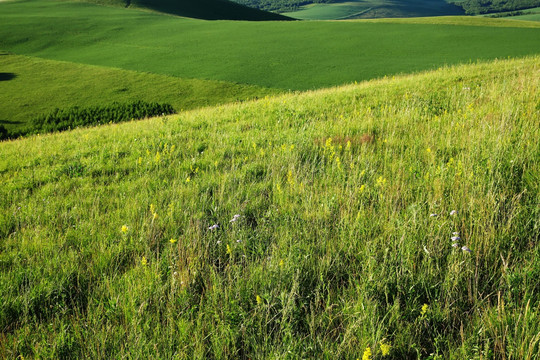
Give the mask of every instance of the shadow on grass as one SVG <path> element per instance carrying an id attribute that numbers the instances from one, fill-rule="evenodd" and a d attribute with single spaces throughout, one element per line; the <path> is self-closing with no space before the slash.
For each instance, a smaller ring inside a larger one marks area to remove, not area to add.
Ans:
<path id="1" fill-rule="evenodd" d="M 0 81 L 8 81 L 13 79 L 17 77 L 17 75 L 13 73 L 6 73 L 0 72 Z"/>

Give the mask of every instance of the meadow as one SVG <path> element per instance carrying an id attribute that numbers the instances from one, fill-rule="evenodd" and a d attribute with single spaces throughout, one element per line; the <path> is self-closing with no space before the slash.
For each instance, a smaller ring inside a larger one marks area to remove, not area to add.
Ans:
<path id="1" fill-rule="evenodd" d="M 26 132 L 30 121 L 40 115 L 48 113 L 57 108 L 64 109 L 76 106 L 85 107 L 109 104 L 113 102 L 125 103 L 139 100 L 149 102 L 159 102 L 171 104 L 177 111 L 186 110 L 277 94 L 282 91 L 253 86 L 220 81 L 193 79 L 184 79 L 176 77 L 66 62 L 2 53 L 0 57 L 0 71 L 5 77 L 0 79 L 0 124 L 12 132 Z"/>
<path id="2" fill-rule="evenodd" d="M 488 20 L 482 26 L 394 23 L 390 21 L 373 23 L 358 21 L 337 22 L 299 21 L 268 22 L 210 21 L 183 18 L 128 9 L 104 7 L 90 4 L 39 0 L 0 3 L 0 49 L 16 54 L 153 73 L 189 79 L 215 80 L 289 90 L 302 90 L 333 86 L 386 76 L 432 69 L 447 65 L 499 58 L 518 57 L 535 54 L 540 51 L 540 23 L 512 21 L 512 27 L 500 27 L 497 18 L 491 25 Z"/>
<path id="3" fill-rule="evenodd" d="M 539 241 L 540 229 L 540 60 L 539 56 L 450 67 L 414 75 L 380 79 L 339 87 L 184 112 L 177 115 L 22 139 L 0 143 L 0 358 L 46 358 L 295 359 L 300 358 L 365 359 L 539 359 L 540 332 Z"/>

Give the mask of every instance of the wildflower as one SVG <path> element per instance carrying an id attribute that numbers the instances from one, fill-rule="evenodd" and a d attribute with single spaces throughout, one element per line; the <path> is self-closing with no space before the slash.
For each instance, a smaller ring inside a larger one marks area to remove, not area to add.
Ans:
<path id="1" fill-rule="evenodd" d="M 359 189 L 359 192 L 362 193 L 365 191 L 366 185 L 364 184 L 362 184 Z"/>
<path id="2" fill-rule="evenodd" d="M 431 153 L 431 149 L 428 147 L 426 150 L 427 153 Z"/>
<path id="3" fill-rule="evenodd" d="M 232 255 L 232 250 L 230 246 L 230 245 L 227 244 L 226 253 L 230 255 Z"/>
<path id="4" fill-rule="evenodd" d="M 216 242 L 218 245 L 222 243 L 223 242 L 219 240 Z"/>
<path id="5" fill-rule="evenodd" d="M 425 303 L 421 308 L 421 315 L 422 317 L 426 315 L 426 314 L 429 309 L 429 305 Z"/>
<path id="6" fill-rule="evenodd" d="M 463 251 L 471 253 L 473 251 L 466 246 L 462 246 L 462 248 L 461 248 Z"/>
<path id="7" fill-rule="evenodd" d="M 370 360 L 372 359 L 372 355 L 371 348 L 369 347 L 367 347 L 364 351 L 362 358 L 362 360 Z"/>
<path id="8" fill-rule="evenodd" d="M 146 266 L 147 264 L 147 259 L 143 256 L 141 259 L 141 265 Z"/>
<path id="9" fill-rule="evenodd" d="M 454 236 L 450 238 L 452 239 L 450 240 L 454 241 L 458 241 L 462 239 L 458 236 Z"/>
<path id="10" fill-rule="evenodd" d="M 173 244 L 177 242 L 177 240 L 173 238 L 172 238 L 168 241 L 172 244 Z"/>
<path id="11" fill-rule="evenodd" d="M 380 343 L 380 348 L 382 356 L 384 357 L 390 354 L 391 345 L 383 342 Z"/>
<path id="12" fill-rule="evenodd" d="M 460 234 L 459 232 L 453 232 L 452 235 L 457 236 L 461 235 Z"/>
<path id="13" fill-rule="evenodd" d="M 263 302 L 262 298 L 258 295 L 257 294 L 256 299 L 257 305 L 261 305 Z"/>
<path id="14" fill-rule="evenodd" d="M 130 230 L 129 229 L 127 225 L 122 225 L 121 230 L 121 232 L 125 234 L 126 233 Z"/>
<path id="15" fill-rule="evenodd" d="M 453 242 L 452 247 L 457 248 L 459 247 L 459 244 L 458 243 L 454 243 Z"/>
<path id="16" fill-rule="evenodd" d="M 242 215 L 237 214 L 235 215 L 234 215 L 232 219 L 230 220 L 231 224 L 232 222 L 236 222 L 241 216 Z"/>
<path id="17" fill-rule="evenodd" d="M 434 213 L 430 214 L 430 217 L 438 217 L 438 214 Z"/>
<path id="18" fill-rule="evenodd" d="M 243 241 L 239 239 L 235 241 L 238 243 L 241 243 Z"/>
<path id="19" fill-rule="evenodd" d="M 456 215 L 457 215 L 457 210 L 452 210 L 450 213 L 451 216 Z"/>
<path id="20" fill-rule="evenodd" d="M 156 220 L 158 218 L 158 214 L 157 213 L 153 213 L 153 220 Z"/>
<path id="21" fill-rule="evenodd" d="M 186 178 L 186 183 L 189 183 L 191 180 L 189 176 Z"/>
<path id="22" fill-rule="evenodd" d="M 387 181 L 387 179 L 382 176 L 379 176 L 376 181 L 376 185 L 381 187 L 385 185 Z"/>
<path id="23" fill-rule="evenodd" d="M 284 266 L 284 261 L 282 260 L 281 261 L 280 259 L 279 266 L 282 270 Z"/>
<path id="24" fill-rule="evenodd" d="M 219 228 L 219 225 L 217 224 L 215 224 L 211 226 L 207 229 L 211 230 L 214 230 Z"/>

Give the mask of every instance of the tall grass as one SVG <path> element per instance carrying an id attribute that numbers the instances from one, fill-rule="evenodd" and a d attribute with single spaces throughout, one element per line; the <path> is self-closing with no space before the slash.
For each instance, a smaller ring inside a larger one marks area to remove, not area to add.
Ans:
<path id="1" fill-rule="evenodd" d="M 189 112 L 180 115 L 0 143 L 0 215 L 0 355 L 9 358 L 222 358 L 459 359 L 538 359 L 540 332 L 537 319 L 540 310 L 538 248 L 540 210 L 539 57 L 441 69 L 435 72 Z"/>

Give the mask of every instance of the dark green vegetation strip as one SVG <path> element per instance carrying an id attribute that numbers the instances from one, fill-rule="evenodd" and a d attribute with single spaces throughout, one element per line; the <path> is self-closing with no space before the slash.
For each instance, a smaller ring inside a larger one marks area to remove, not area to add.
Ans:
<path id="1" fill-rule="evenodd" d="M 153 116 L 174 114 L 175 110 L 170 104 L 148 103 L 139 100 L 127 104 L 113 103 L 105 106 L 83 107 L 75 107 L 67 109 L 57 109 L 47 114 L 43 114 L 33 119 L 28 127 L 19 129 L 10 133 L 4 126 L 0 124 L 0 140 L 18 137 L 29 134 L 48 133 L 74 129 L 74 128 L 122 122 L 147 118 Z"/>
<path id="2" fill-rule="evenodd" d="M 436 358 L 454 360 L 486 358 L 538 360 L 540 325 L 540 205 L 540 57 L 447 69 L 432 73 L 341 88 L 184 113 L 175 117 L 112 125 L 0 143 L 0 358 L 89 359 L 357 359 L 421 359 Z"/>
<path id="3" fill-rule="evenodd" d="M 53 1 L 26 1 L 0 3 L 0 48 L 17 53 L 90 64 L 102 65 L 189 78 L 213 79 L 287 89 L 307 89 L 324 87 L 389 75 L 436 68 L 443 65 L 497 58 L 517 57 L 540 52 L 540 28 L 512 28 L 423 24 L 364 23 L 360 22 L 243 22 L 221 21 L 212 22 L 159 15 L 124 9 L 103 7 L 80 3 L 61 3 Z"/>
<path id="4" fill-rule="evenodd" d="M 310 4 L 331 3 L 338 2 L 335 0 L 232 0 L 238 3 L 255 8 L 270 11 L 282 12 L 293 11 L 298 10 L 302 6 Z"/>
<path id="5" fill-rule="evenodd" d="M 276 94 L 280 91 L 260 87 L 226 82 L 192 79 L 183 79 L 175 77 L 78 64 L 0 53 L 0 124 L 13 133 L 21 132 L 27 126 L 31 119 L 43 113 L 47 113 L 57 108 L 67 108 L 79 105 L 87 107 L 103 105 L 113 102 L 127 103 L 137 101 L 168 103 L 179 111 Z"/>
<path id="6" fill-rule="evenodd" d="M 106 106 L 84 107 L 75 107 L 67 109 L 56 109 L 48 114 L 44 114 L 33 119 L 32 124 L 33 130 L 37 132 L 53 132 L 71 129 L 79 127 L 123 122 L 136 119 L 142 119 L 154 116 L 163 115 L 169 115 L 175 112 L 174 108 L 169 104 L 149 103 L 138 101 L 126 104 L 115 103 Z"/>

